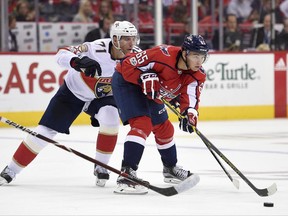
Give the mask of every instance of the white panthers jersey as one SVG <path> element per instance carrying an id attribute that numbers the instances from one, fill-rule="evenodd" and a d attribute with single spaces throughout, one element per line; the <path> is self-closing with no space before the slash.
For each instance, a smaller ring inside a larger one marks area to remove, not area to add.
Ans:
<path id="1" fill-rule="evenodd" d="M 111 57 L 110 51 L 113 45 L 110 38 L 108 39 L 102 39 L 96 40 L 92 42 L 86 42 L 80 45 L 76 46 L 71 46 L 62 48 L 57 52 L 56 56 L 56 60 L 59 65 L 68 69 L 68 73 L 65 77 L 65 81 L 69 89 L 75 96 L 81 100 L 86 102 L 91 101 L 95 98 L 101 97 L 97 91 L 97 89 L 99 86 L 99 79 L 97 78 L 86 77 L 83 73 L 77 71 L 71 67 L 70 62 L 73 57 L 79 57 L 86 56 L 97 61 L 100 65 L 102 70 L 102 74 L 100 79 L 101 85 L 101 90 L 105 91 L 105 87 L 111 90 L 111 78 L 114 72 L 117 61 Z M 135 46 L 135 50 L 132 52 L 139 52 L 139 48 Z"/>

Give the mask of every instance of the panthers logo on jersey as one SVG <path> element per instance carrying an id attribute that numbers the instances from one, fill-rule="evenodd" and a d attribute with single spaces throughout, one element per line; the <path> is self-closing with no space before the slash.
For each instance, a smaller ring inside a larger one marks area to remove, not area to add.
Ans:
<path id="1" fill-rule="evenodd" d="M 96 98 L 100 98 L 108 96 L 112 96 L 112 88 L 111 84 L 112 78 L 110 77 L 102 77 L 98 79 L 95 85 L 94 91 L 95 95 Z"/>

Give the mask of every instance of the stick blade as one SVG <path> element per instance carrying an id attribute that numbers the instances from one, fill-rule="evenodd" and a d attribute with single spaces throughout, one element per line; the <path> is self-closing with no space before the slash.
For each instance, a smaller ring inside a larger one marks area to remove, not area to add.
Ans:
<path id="1" fill-rule="evenodd" d="M 152 185 L 149 185 L 148 188 L 156 192 L 166 196 L 171 196 L 176 195 L 183 192 L 188 190 L 196 185 L 197 185 L 200 180 L 200 177 L 196 174 L 194 174 L 189 177 L 175 186 L 168 187 L 166 188 L 162 188 L 156 187 Z"/>
<path id="2" fill-rule="evenodd" d="M 277 189 L 277 187 L 276 183 L 274 183 L 269 187 L 267 188 L 268 194 L 267 192 L 267 196 L 274 195 L 272 194 L 276 193 Z"/>
<path id="3" fill-rule="evenodd" d="M 179 193 L 181 193 L 188 190 L 193 187 L 199 183 L 200 179 L 199 175 L 198 175 L 194 173 L 194 174 L 189 177 L 175 186 L 175 190 Z"/>
<path id="4" fill-rule="evenodd" d="M 270 187 L 263 189 L 255 189 L 254 187 L 254 191 L 260 196 L 264 197 L 272 195 L 275 193 L 276 193 L 277 189 L 277 187 L 276 183 L 273 183 Z"/>

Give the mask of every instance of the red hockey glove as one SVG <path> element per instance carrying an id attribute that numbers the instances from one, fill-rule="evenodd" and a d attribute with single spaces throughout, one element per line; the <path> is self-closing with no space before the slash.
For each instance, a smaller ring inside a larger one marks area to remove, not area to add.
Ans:
<path id="1" fill-rule="evenodd" d="M 90 77 L 101 76 L 102 72 L 102 70 L 100 64 L 96 61 L 86 56 L 85 56 L 81 58 L 75 57 L 73 57 L 70 62 L 71 67 L 80 72 L 86 73 L 85 74 L 85 76 Z"/>
<path id="2" fill-rule="evenodd" d="M 140 75 L 140 85 L 141 83 L 143 93 L 149 97 L 147 98 L 156 99 L 159 93 L 160 88 L 159 79 L 156 73 L 148 72 Z"/>
<path id="3" fill-rule="evenodd" d="M 181 119 L 179 125 L 180 129 L 186 132 L 192 133 L 194 130 L 193 131 L 193 126 L 197 127 L 198 115 L 198 111 L 193 108 L 188 108 L 184 113 L 185 118 Z"/>

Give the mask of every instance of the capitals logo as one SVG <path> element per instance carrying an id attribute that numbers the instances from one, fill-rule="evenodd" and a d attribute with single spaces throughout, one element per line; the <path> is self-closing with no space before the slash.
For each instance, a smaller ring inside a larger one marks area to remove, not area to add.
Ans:
<path id="1" fill-rule="evenodd" d="M 168 46 L 166 45 L 160 45 L 160 49 L 164 55 L 169 56 L 170 56 L 169 52 L 168 51 Z"/>
<path id="2" fill-rule="evenodd" d="M 96 98 L 100 98 L 113 95 L 112 94 L 112 88 L 111 84 L 112 78 L 110 77 L 102 77 L 98 79 L 95 85 L 94 93 Z"/>

